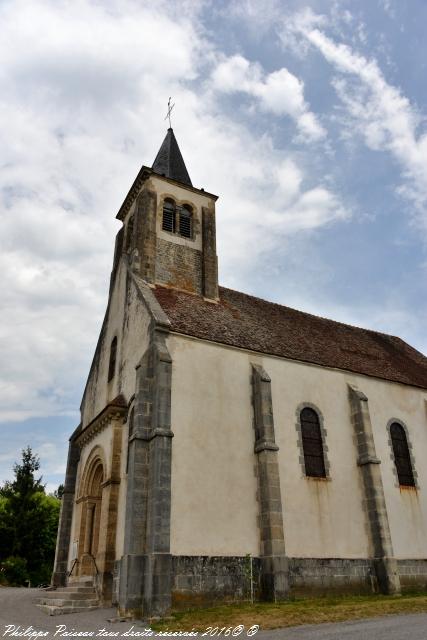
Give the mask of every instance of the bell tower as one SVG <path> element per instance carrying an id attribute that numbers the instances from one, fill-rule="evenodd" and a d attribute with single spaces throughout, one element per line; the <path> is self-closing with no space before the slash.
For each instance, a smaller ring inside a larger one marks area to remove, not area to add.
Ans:
<path id="1" fill-rule="evenodd" d="M 217 196 L 193 186 L 172 128 L 170 127 L 151 168 L 143 165 L 116 217 L 124 223 L 116 238 L 115 266 L 122 253 L 127 253 L 134 272 L 151 286 L 160 285 L 186 291 L 213 301 L 218 300 L 218 275 L 216 250 L 215 207 Z"/>

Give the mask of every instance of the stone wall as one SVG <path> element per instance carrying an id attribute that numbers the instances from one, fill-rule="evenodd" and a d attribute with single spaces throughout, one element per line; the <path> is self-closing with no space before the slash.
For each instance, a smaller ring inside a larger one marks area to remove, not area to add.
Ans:
<path id="1" fill-rule="evenodd" d="M 172 589 L 172 607 L 176 609 L 189 608 L 195 606 L 208 606 L 218 602 L 242 600 L 246 601 L 251 599 L 251 574 L 252 576 L 252 587 L 255 599 L 259 599 L 260 587 L 260 562 L 259 558 L 241 557 L 173 556 L 172 563 L 174 577 Z"/>
<path id="2" fill-rule="evenodd" d="M 343 593 L 369 593 L 377 591 L 377 583 L 372 560 L 366 559 L 347 559 L 289 558 L 289 582 L 291 594 L 298 595 L 320 594 L 336 592 Z"/>
<path id="3" fill-rule="evenodd" d="M 427 589 L 427 559 L 425 560 L 397 560 L 398 571 L 399 573 L 402 591 L 405 591 L 413 589 Z"/>
<path id="4" fill-rule="evenodd" d="M 184 245 L 166 241 L 163 238 L 157 237 L 156 264 L 156 282 L 176 287 L 200 295 L 202 294 L 202 252 Z"/>
<path id="5" fill-rule="evenodd" d="M 172 556 L 173 578 L 172 583 L 172 610 L 181 610 L 197 607 L 207 607 L 221 602 L 234 601 L 251 601 L 251 561 L 252 563 L 252 586 L 254 601 L 259 601 L 261 596 L 261 562 L 259 558 L 235 556 L 228 557 L 188 556 Z M 306 558 L 289 558 L 289 583 L 291 596 L 303 596 L 334 594 L 366 594 L 379 592 L 372 559 Z M 427 560 L 398 560 L 398 567 L 403 590 L 427 588 Z M 113 604 L 117 603 L 120 562 L 117 562 L 114 574 L 113 591 Z"/>

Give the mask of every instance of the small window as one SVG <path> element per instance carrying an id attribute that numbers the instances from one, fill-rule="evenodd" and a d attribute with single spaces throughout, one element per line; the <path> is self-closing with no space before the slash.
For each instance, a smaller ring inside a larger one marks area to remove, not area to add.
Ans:
<path id="1" fill-rule="evenodd" d="M 175 203 L 171 200 L 167 199 L 164 203 L 163 208 L 163 212 L 162 229 L 166 231 L 174 233 L 175 231 Z"/>
<path id="2" fill-rule="evenodd" d="M 134 425 L 134 408 L 133 406 L 129 416 L 128 425 L 128 448 L 127 452 L 126 469 L 126 473 L 128 473 L 129 465 L 129 452 L 130 454 L 129 447 L 129 441 L 133 433 Z"/>
<path id="3" fill-rule="evenodd" d="M 114 378 L 116 365 L 117 343 L 117 337 L 114 337 L 111 343 L 110 352 L 109 366 L 108 375 L 108 382 L 109 382 Z"/>
<path id="4" fill-rule="evenodd" d="M 410 454 L 405 430 L 401 424 L 395 422 L 390 425 L 390 433 L 395 463 L 399 484 L 403 486 L 415 486 L 415 483 Z"/>
<path id="5" fill-rule="evenodd" d="M 306 475 L 310 477 L 326 477 L 324 458 L 323 446 L 319 418 L 317 414 L 313 409 L 306 407 L 301 411 L 300 416 L 302 442 Z"/>
<path id="6" fill-rule="evenodd" d="M 192 214 L 191 209 L 188 205 L 184 205 L 180 210 L 179 219 L 179 234 L 184 237 L 191 238 L 192 236 Z"/>

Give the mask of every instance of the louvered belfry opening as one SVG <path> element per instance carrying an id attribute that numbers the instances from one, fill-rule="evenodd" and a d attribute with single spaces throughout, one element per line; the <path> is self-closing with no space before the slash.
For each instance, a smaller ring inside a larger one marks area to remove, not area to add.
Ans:
<path id="1" fill-rule="evenodd" d="M 393 423 L 390 427 L 390 433 L 396 469 L 400 486 L 415 486 L 415 483 L 410 454 L 405 429 L 398 423 Z"/>
<path id="2" fill-rule="evenodd" d="M 318 414 L 313 409 L 306 407 L 301 411 L 300 416 L 301 429 L 305 468 L 306 475 L 310 477 L 326 477 L 322 438 Z"/>
<path id="3" fill-rule="evenodd" d="M 163 206 L 163 210 L 162 229 L 166 231 L 174 233 L 175 231 L 175 204 L 172 200 L 166 199 Z"/>
<path id="4" fill-rule="evenodd" d="M 179 233 L 182 237 L 191 238 L 192 234 L 192 214 L 191 209 L 187 204 L 181 207 L 179 214 Z"/>

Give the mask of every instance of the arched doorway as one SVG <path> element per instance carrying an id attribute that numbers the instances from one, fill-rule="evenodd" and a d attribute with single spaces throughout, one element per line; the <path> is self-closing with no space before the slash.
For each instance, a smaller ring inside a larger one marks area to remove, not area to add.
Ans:
<path id="1" fill-rule="evenodd" d="M 70 577 L 70 581 L 79 576 L 90 576 L 94 580 L 101 603 L 111 603 L 112 593 L 114 565 L 116 560 L 116 531 L 120 480 L 121 438 L 121 422 L 113 426 L 112 448 L 106 456 L 105 447 L 97 444 L 90 450 L 83 465 L 83 471 L 79 482 L 78 497 L 76 501 L 78 506 L 76 527 L 77 537 L 77 561 Z"/>
<path id="2" fill-rule="evenodd" d="M 103 461 L 96 455 L 90 462 L 83 480 L 81 499 L 82 506 L 79 545 L 79 574 L 95 576 L 99 570 L 97 563 L 97 557 L 99 546 L 100 530 L 102 506 L 103 483 L 105 475 Z"/>

